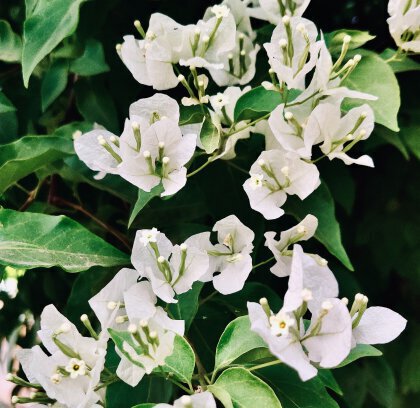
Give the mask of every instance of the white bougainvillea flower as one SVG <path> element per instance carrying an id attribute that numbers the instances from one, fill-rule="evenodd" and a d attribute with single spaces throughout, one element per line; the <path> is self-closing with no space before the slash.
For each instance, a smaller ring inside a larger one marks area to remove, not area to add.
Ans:
<path id="1" fill-rule="evenodd" d="M 222 69 L 221 56 L 233 51 L 235 47 L 236 31 L 236 26 L 234 18 L 226 6 L 220 6 L 223 8 L 217 9 L 217 14 L 213 12 L 207 15 L 204 20 L 200 20 L 190 34 L 189 42 L 191 50 L 191 56 L 180 59 L 180 64 L 186 66 L 193 66 L 197 68 L 205 68 Z M 223 9 L 223 12 L 218 11 Z"/>
<path id="2" fill-rule="evenodd" d="M 219 221 L 214 225 L 213 230 L 217 232 L 218 243 L 208 252 L 214 263 L 213 266 L 215 271 L 220 273 L 213 277 L 213 284 L 216 290 L 225 295 L 236 292 L 242 289 L 252 269 L 252 259 L 250 255 L 253 249 L 253 242 L 255 235 L 253 231 L 242 223 L 235 215 L 231 215 Z"/>
<path id="3" fill-rule="evenodd" d="M 196 245 L 203 240 L 209 241 L 209 233 L 203 233 L 194 235 L 188 239 L 181 245 L 173 245 L 163 233 L 158 232 L 154 241 L 145 242 L 144 237 L 148 235 L 150 230 L 141 230 L 137 232 L 134 245 L 131 259 L 133 264 L 142 276 L 149 280 L 156 295 L 167 302 L 176 302 L 173 295 L 184 293 L 191 289 L 193 283 L 199 280 L 208 272 L 209 264 L 209 258 L 205 250 Z"/>
<path id="4" fill-rule="evenodd" d="M 248 12 L 250 16 L 262 20 L 267 21 L 271 23 L 276 25 L 280 23 L 282 18 L 284 15 L 295 16 L 301 16 L 304 12 L 311 0 L 294 0 L 290 1 L 278 0 L 257 0 L 253 2 L 256 6 L 248 8 Z"/>
<path id="5" fill-rule="evenodd" d="M 209 71 L 213 79 L 218 86 L 238 85 L 244 85 L 250 82 L 254 78 L 256 70 L 256 60 L 257 54 L 260 49 L 258 44 L 254 45 L 249 37 L 242 33 L 237 32 L 236 39 L 236 45 L 233 50 L 230 51 L 220 57 L 220 62 L 224 64 L 222 69 L 214 69 L 210 67 Z"/>
<path id="6" fill-rule="evenodd" d="M 256 35 L 255 31 L 252 28 L 250 19 L 246 5 L 245 1 L 239 0 L 225 0 L 220 4 L 227 6 L 230 10 L 230 11 L 234 18 L 236 25 L 237 31 L 245 34 L 253 40 L 255 39 Z M 205 16 L 206 18 L 211 9 L 207 9 Z"/>
<path id="7" fill-rule="evenodd" d="M 258 159 L 252 166 L 250 170 L 250 177 L 243 185 L 250 201 L 251 208 L 261 213 L 267 219 L 274 219 L 284 215 L 284 210 L 280 208 L 285 202 L 288 195 L 296 194 L 302 200 L 311 194 L 320 184 L 319 173 L 315 165 L 301 161 L 297 155 L 287 154 L 280 150 L 272 150 L 262 152 Z"/>
<path id="8" fill-rule="evenodd" d="M 141 149 L 137 155 L 130 157 L 123 161 L 119 167 L 119 172 L 121 176 L 144 191 L 149 191 L 154 187 L 162 183 L 164 190 L 162 196 L 172 195 L 181 189 L 186 184 L 186 170 L 185 165 L 191 158 L 194 152 L 196 145 L 196 135 L 190 134 L 182 136 L 179 126 L 169 119 L 163 119 L 152 124 L 149 128 L 142 136 L 142 140 Z"/>
<path id="9" fill-rule="evenodd" d="M 124 293 L 136 284 L 139 274 L 136 270 L 126 268 L 122 268 L 105 287 L 89 300 L 89 304 L 99 321 L 104 332 L 109 328 L 114 328 L 123 329 L 122 325 L 117 323 L 116 319 L 121 318 L 126 314 L 124 302 Z"/>
<path id="10" fill-rule="evenodd" d="M 83 337 L 69 320 L 59 313 L 52 304 L 43 309 L 41 316 L 41 329 L 37 333 L 44 346 L 51 355 L 49 356 L 43 352 L 39 346 L 29 349 L 20 350 L 17 355 L 28 378 L 31 382 L 41 384 L 48 396 L 69 407 L 91 407 L 101 398 L 94 390 L 100 380 L 100 375 L 104 365 L 106 352 L 106 336 L 100 336 L 98 340 L 88 337 Z"/>
<path id="11" fill-rule="evenodd" d="M 331 160 L 336 158 L 341 159 L 346 165 L 357 164 L 373 167 L 373 161 L 369 156 L 364 155 L 357 159 L 350 158 L 347 153 L 355 144 L 362 140 L 366 140 L 372 132 L 374 127 L 374 115 L 370 106 L 366 104 L 352 109 L 342 117 L 340 107 L 329 103 L 324 103 L 315 108 L 310 116 L 305 130 L 308 140 L 315 144 L 322 143 L 320 147 L 321 151 Z"/>
<path id="12" fill-rule="evenodd" d="M 405 51 L 411 51 L 416 53 L 420 53 L 420 39 L 419 35 L 420 27 L 420 4 L 414 1 L 396 0 L 390 0 L 388 4 L 388 12 L 390 16 L 387 21 L 389 25 L 390 33 L 398 47 Z"/>
<path id="13" fill-rule="evenodd" d="M 278 358 L 285 364 L 295 369 L 304 382 L 316 376 L 317 370 L 311 363 L 300 342 L 301 330 L 298 326 L 298 322 L 293 318 L 293 314 L 282 311 L 275 315 L 270 311 L 270 317 L 259 303 L 247 302 L 249 316 L 251 323 L 251 330 L 257 333 L 266 342 L 271 353 Z"/>
<path id="14" fill-rule="evenodd" d="M 176 100 L 164 94 L 156 93 L 152 97 L 139 99 L 139 100 L 131 104 L 129 108 L 129 112 L 130 118 L 138 123 L 141 132 L 145 132 L 152 124 L 161 119 L 169 119 L 178 125 L 179 119 L 179 106 Z"/>
<path id="15" fill-rule="evenodd" d="M 351 312 L 353 319 L 353 345 L 360 344 L 385 344 L 397 338 L 405 328 L 407 321 L 399 314 L 385 307 L 367 307 L 368 298 L 360 294 L 357 294 Z"/>
<path id="16" fill-rule="evenodd" d="M 314 235 L 318 225 L 318 219 L 314 216 L 309 214 L 299 223 L 295 226 L 287 230 L 280 233 L 280 240 L 275 240 L 276 233 L 271 231 L 264 234 L 266 239 L 265 244 L 272 252 L 276 260 L 276 264 L 271 267 L 270 270 L 273 274 L 279 277 L 289 276 L 292 259 L 292 251 L 289 250 L 289 247 L 300 241 L 305 241 L 309 239 Z"/>
<path id="17" fill-rule="evenodd" d="M 311 21 L 300 17 L 292 17 L 284 16 L 273 32 L 270 43 L 265 43 L 264 46 L 269 57 L 269 63 L 281 83 L 285 83 L 289 89 L 305 89 L 305 76 L 315 67 L 320 47 L 320 42 L 315 42 L 318 34 L 316 27 Z"/>
<path id="18" fill-rule="evenodd" d="M 288 285 L 288 289 L 284 297 L 284 302 L 283 309 L 287 312 L 291 312 L 299 308 L 305 301 L 308 305 L 310 311 L 317 310 L 325 299 L 334 298 L 338 296 L 338 283 L 333 273 L 328 267 L 325 261 L 321 264 L 311 256 L 304 253 L 301 245 L 295 244 L 293 250 L 291 269 Z"/>
<path id="19" fill-rule="evenodd" d="M 214 397 L 209 391 L 205 391 L 200 393 L 189 396 L 190 395 L 185 395 L 175 400 L 173 405 L 162 403 L 155 405 L 155 408 L 216 408 L 216 403 Z"/>
<path id="20" fill-rule="evenodd" d="M 340 299 L 325 299 L 322 303 L 318 310 L 314 311 L 312 316 L 311 323 L 302 340 L 302 343 L 307 351 L 310 360 L 317 363 L 324 368 L 331 368 L 336 366 L 342 362 L 347 356 L 351 350 L 352 328 L 352 321 L 346 305 Z"/>

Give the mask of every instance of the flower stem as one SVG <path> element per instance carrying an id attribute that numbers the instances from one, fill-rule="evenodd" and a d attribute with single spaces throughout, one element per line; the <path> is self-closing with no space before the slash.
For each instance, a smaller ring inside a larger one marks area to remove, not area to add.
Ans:
<path id="1" fill-rule="evenodd" d="M 279 360 L 275 360 L 270 362 L 269 362 L 258 365 L 255 366 L 248 369 L 249 371 L 253 371 L 261 369 L 267 367 L 275 365 L 280 364 L 283 362 Z"/>
<path id="2" fill-rule="evenodd" d="M 268 263 L 276 259 L 275 258 L 274 256 L 270 258 L 255 265 L 254 265 L 252 269 L 255 269 Z"/>
<path id="3" fill-rule="evenodd" d="M 196 174 L 202 170 L 206 167 L 213 161 L 212 156 L 210 157 L 209 157 L 207 161 L 202 165 L 195 170 L 188 174 L 187 173 L 187 177 L 190 177 Z"/>

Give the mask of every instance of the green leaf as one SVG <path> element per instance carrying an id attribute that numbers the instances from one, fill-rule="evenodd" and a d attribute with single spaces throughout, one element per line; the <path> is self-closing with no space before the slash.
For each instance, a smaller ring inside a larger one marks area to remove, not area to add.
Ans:
<path id="1" fill-rule="evenodd" d="M 393 371 L 389 364 L 383 358 L 381 359 L 370 360 L 366 366 L 367 374 L 367 387 L 369 392 L 376 401 L 382 406 L 389 408 L 395 407 L 394 400 L 396 389 L 396 382 Z"/>
<path id="2" fill-rule="evenodd" d="M 3 208 L 0 212 L 0 264 L 29 269 L 33 268 L 58 266 L 69 272 L 77 272 L 86 270 L 94 266 L 117 266 L 129 264 L 129 257 L 70 218 L 63 216 L 54 216 L 27 212 L 23 213 Z"/>
<path id="3" fill-rule="evenodd" d="M 106 389 L 106 407 L 109 408 L 132 408 L 130 407 L 145 408 L 154 407 L 156 403 L 162 402 L 163 403 L 169 402 L 172 392 L 172 386 L 170 382 L 165 379 L 154 376 L 145 376 L 137 386 L 133 387 L 121 381 L 109 385 Z M 143 403 L 136 405 L 140 400 Z"/>
<path id="4" fill-rule="evenodd" d="M 150 192 L 146 192 L 142 190 L 138 189 L 138 195 L 137 200 L 130 215 L 128 223 L 128 229 L 130 227 L 137 216 L 140 212 L 154 197 L 158 197 L 164 190 L 164 189 L 161 183 L 153 188 Z"/>
<path id="5" fill-rule="evenodd" d="M 0 193 L 4 192 L 12 185 L 22 178 L 52 162 L 65 157 L 73 153 L 73 147 L 71 141 L 60 137 L 52 136 L 26 136 L 14 142 L 0 146 Z"/>
<path id="6" fill-rule="evenodd" d="M 0 60 L 8 62 L 18 62 L 21 60 L 22 48 L 22 42 L 20 36 L 14 33 L 9 23 L 5 20 L 0 20 Z"/>
<path id="7" fill-rule="evenodd" d="M 282 403 L 283 408 L 339 408 L 339 406 L 327 392 L 321 380 L 317 377 L 306 382 L 302 382 L 294 370 L 284 365 L 280 365 L 273 367 L 269 367 L 259 370 L 257 374 L 270 385 Z"/>
<path id="8" fill-rule="evenodd" d="M 420 64 L 407 56 L 403 55 L 396 59 L 388 62 L 390 66 L 395 73 L 411 71 L 416 71 L 420 70 Z M 394 56 L 396 50 L 391 49 L 387 47 L 379 56 L 386 61 Z"/>
<path id="9" fill-rule="evenodd" d="M 29 79 L 34 69 L 42 59 L 46 56 L 66 37 L 70 36 L 76 29 L 79 17 L 79 7 L 86 0 L 75 0 L 71 1 L 65 0 L 57 0 L 53 1 L 45 0 L 39 0 L 31 15 L 27 19 L 24 24 L 24 30 L 22 60 L 22 66 L 24 85 L 28 86 Z"/>
<path id="10" fill-rule="evenodd" d="M 284 102 L 283 95 L 279 92 L 267 90 L 264 87 L 260 86 L 251 90 L 240 97 L 235 105 L 234 116 L 235 123 L 244 120 L 255 120 L 267 115 L 275 109 L 279 105 Z M 295 99 L 301 92 L 293 89 L 288 91 L 288 100 L 289 102 Z"/>
<path id="11" fill-rule="evenodd" d="M 372 143 L 375 144 L 374 139 L 376 136 L 379 140 L 380 138 L 379 142 L 384 142 L 392 145 L 399 150 L 405 159 L 408 160 L 409 158 L 409 154 L 407 149 L 401 138 L 401 132 L 394 132 L 382 126 L 377 126 L 374 131 L 374 134 L 372 139 Z"/>
<path id="12" fill-rule="evenodd" d="M 90 122 L 96 122 L 112 132 L 117 133 L 118 131 L 118 120 L 115 103 L 103 83 L 97 78 L 82 78 L 76 82 L 75 88 L 77 108 L 85 119 Z"/>
<path id="13" fill-rule="evenodd" d="M 335 392 L 340 395 L 343 395 L 343 391 L 341 389 L 334 376 L 333 375 L 332 371 L 327 369 L 319 369 L 318 372 L 317 378 L 321 380 L 325 387 L 329 388 Z"/>
<path id="14" fill-rule="evenodd" d="M 305 201 L 300 201 L 294 197 L 290 197 L 286 205 L 286 211 L 294 216 L 300 221 L 309 213 L 315 215 L 318 219 L 318 227 L 315 236 L 328 250 L 333 255 L 343 263 L 348 269 L 353 271 L 354 269 L 342 244 L 341 237 L 340 226 L 335 217 L 335 206 L 334 201 L 328 188 L 325 183 L 322 183 Z"/>
<path id="15" fill-rule="evenodd" d="M 10 100 L 6 97 L 4 93 L 0 91 L 0 114 L 11 112 L 15 112 L 17 110 L 16 109 Z"/>
<path id="16" fill-rule="evenodd" d="M 122 355 L 126 358 L 133 364 L 139 367 L 144 368 L 142 364 L 138 361 L 132 359 L 129 353 L 125 351 L 124 343 L 128 343 L 136 352 L 139 356 L 143 353 L 141 347 L 135 344 L 130 333 L 126 331 L 117 331 L 113 329 L 109 328 L 108 331 L 111 337 L 111 338 Z"/>
<path id="17" fill-rule="evenodd" d="M 176 335 L 174 343 L 174 349 L 172 354 L 165 359 L 165 365 L 162 367 L 165 372 L 174 374 L 173 375 L 181 381 L 189 385 L 194 371 L 195 363 L 195 355 L 193 350 L 187 341 L 183 337 Z"/>
<path id="18" fill-rule="evenodd" d="M 218 395 L 224 395 L 221 400 L 225 407 L 242 408 L 268 407 L 273 408 L 281 408 L 281 404 L 274 392 L 267 384 L 244 368 L 231 368 L 224 371 L 217 379 L 213 385 L 208 386 L 208 389 L 218 397 Z M 231 400 L 231 406 L 226 401 L 228 394 Z"/>
<path id="19" fill-rule="evenodd" d="M 190 124 L 199 123 L 203 122 L 204 116 L 202 109 L 199 105 L 187 106 L 180 105 L 180 115 L 179 124 L 180 126 Z"/>
<path id="20" fill-rule="evenodd" d="M 41 94 L 42 110 L 45 111 L 51 104 L 65 89 L 67 85 L 68 77 L 68 72 L 69 64 L 67 60 L 58 59 L 53 62 L 44 77 L 42 81 L 41 88 Z"/>
<path id="21" fill-rule="evenodd" d="M 192 289 L 185 293 L 176 296 L 177 301 L 179 302 L 175 303 L 168 304 L 168 310 L 170 313 L 172 318 L 185 321 L 185 329 L 188 333 L 189 328 L 192 323 L 197 312 L 199 303 L 198 301 L 200 293 L 205 283 L 199 282 L 194 282 Z"/>
<path id="22" fill-rule="evenodd" d="M 408 148 L 415 157 L 419 160 L 420 160 L 420 136 L 419 138 L 420 130 L 420 126 L 411 126 L 407 127 L 403 127 L 400 134 L 406 144 Z"/>
<path id="23" fill-rule="evenodd" d="M 202 144 L 205 151 L 209 154 L 215 151 L 219 147 L 220 139 L 220 131 L 213 123 L 210 118 L 207 117 L 204 121 L 201 130 L 200 135 L 200 139 Z"/>
<path id="24" fill-rule="evenodd" d="M 377 357 L 382 355 L 382 352 L 374 347 L 370 345 L 362 344 L 358 344 L 356 347 L 351 350 L 349 355 L 347 356 L 345 360 L 340 363 L 336 368 L 344 367 L 345 366 L 361 358 L 368 357 Z"/>
<path id="25" fill-rule="evenodd" d="M 362 46 L 369 41 L 370 41 L 376 37 L 371 35 L 366 31 L 342 29 L 329 33 L 327 33 L 323 36 L 326 42 L 329 50 L 331 54 L 340 54 L 341 52 L 344 37 L 347 35 L 351 36 L 351 41 L 350 41 L 348 49 L 351 50 L 358 48 Z"/>
<path id="26" fill-rule="evenodd" d="M 246 353 L 254 349 L 267 347 L 267 346 L 263 339 L 255 333 L 251 331 L 249 317 L 247 316 L 242 316 L 230 322 L 222 334 L 219 341 L 216 349 L 215 364 L 215 370 L 219 370 L 222 368 L 227 366 Z"/>
<path id="27" fill-rule="evenodd" d="M 348 99 L 344 100 L 342 109 L 346 111 L 356 106 L 360 106 L 364 103 L 370 104 L 374 112 L 376 122 L 385 126 L 394 131 L 399 131 L 397 117 L 400 106 L 400 90 L 398 82 L 392 69 L 378 54 L 365 50 L 357 51 L 362 55 L 362 59 L 348 78 L 344 81 L 343 85 L 355 90 L 377 96 L 379 98 L 374 101 L 364 101 Z"/>
<path id="28" fill-rule="evenodd" d="M 104 51 L 101 43 L 94 39 L 87 39 L 84 53 L 78 58 L 70 63 L 70 71 L 81 76 L 91 76 L 103 73 L 109 71 L 109 67 L 105 60 Z"/>

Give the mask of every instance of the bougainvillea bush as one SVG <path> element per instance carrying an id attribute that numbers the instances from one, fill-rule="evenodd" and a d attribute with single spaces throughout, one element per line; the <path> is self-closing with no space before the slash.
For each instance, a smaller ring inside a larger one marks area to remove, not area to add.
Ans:
<path id="1" fill-rule="evenodd" d="M 0 185 L 2 205 L 0 212 L 1 333 L 6 404 L 79 408 L 86 407 L 191 408 L 419 406 L 419 342 L 414 315 L 419 280 L 416 196 L 416 161 L 420 154 L 416 121 L 417 54 L 420 50 L 420 2 L 399 0 L 362 6 L 344 1 L 337 5 L 307 0 L 226 0 L 219 4 L 209 2 L 28 0 L 2 3 L 0 26 Z"/>

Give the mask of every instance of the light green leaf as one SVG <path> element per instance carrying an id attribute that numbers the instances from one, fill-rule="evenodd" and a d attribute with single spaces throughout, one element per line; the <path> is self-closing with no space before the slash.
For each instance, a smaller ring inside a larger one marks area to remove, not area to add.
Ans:
<path id="1" fill-rule="evenodd" d="M 143 404 L 139 404 L 132 407 L 133 408 L 152 408 L 157 404 L 151 403 L 141 403 Z"/>
<path id="2" fill-rule="evenodd" d="M 255 120 L 267 115 L 275 109 L 279 105 L 284 102 L 283 94 L 279 92 L 266 90 L 263 86 L 259 86 L 242 95 L 237 101 L 234 112 L 234 119 L 236 123 L 243 120 Z M 288 102 L 290 102 L 296 98 L 301 92 L 293 89 L 288 91 Z"/>
<path id="3" fill-rule="evenodd" d="M 0 146 L 0 193 L 2 193 L 19 180 L 24 177 L 52 162 L 65 157 L 73 153 L 73 147 L 71 141 L 55 136 L 43 136 L 26 136 L 14 142 Z"/>
<path id="4" fill-rule="evenodd" d="M 71 62 L 70 67 L 70 71 L 76 74 L 83 76 L 90 76 L 95 75 L 109 71 L 109 67 L 105 60 L 104 51 L 101 43 L 94 39 L 87 39 L 85 49 L 83 55 Z"/>
<path id="5" fill-rule="evenodd" d="M 77 26 L 79 17 L 79 7 L 86 0 L 75 0 L 71 1 L 65 0 L 57 0 L 53 1 L 45 0 L 39 0 L 31 15 L 27 19 L 24 24 L 23 50 L 22 57 L 22 66 L 24 85 L 28 86 L 29 79 L 34 69 L 42 59 L 46 56 L 66 37 L 72 34 L 75 30 Z"/>
<path id="6" fill-rule="evenodd" d="M 268 384 L 270 385 L 282 403 L 283 408 L 339 408 L 339 406 L 327 392 L 321 380 L 317 377 L 306 382 L 302 382 L 294 370 L 284 365 L 279 365 L 274 367 L 269 367 L 259 370 L 257 374 Z"/>
<path id="7" fill-rule="evenodd" d="M 341 52 L 344 37 L 347 35 L 351 36 L 351 41 L 350 41 L 348 49 L 351 50 L 358 48 L 362 46 L 367 42 L 375 38 L 375 36 L 370 35 L 369 32 L 356 30 L 340 29 L 341 30 L 334 31 L 330 33 L 326 33 L 324 36 L 326 42 L 329 50 L 333 54 L 340 54 Z"/>
<path id="8" fill-rule="evenodd" d="M 41 94 L 42 110 L 45 111 L 51 104 L 65 89 L 67 85 L 68 79 L 68 73 L 69 63 L 65 60 L 60 59 L 54 61 L 51 65 L 49 69 L 46 73 L 42 81 L 41 88 Z"/>
<path id="9" fill-rule="evenodd" d="M 382 352 L 374 347 L 370 345 L 363 344 L 359 344 L 354 348 L 352 349 L 350 353 L 345 360 L 340 363 L 336 368 L 344 367 L 345 366 L 361 358 L 368 357 L 377 357 L 382 355 Z"/>
<path id="10" fill-rule="evenodd" d="M 241 316 L 228 324 L 221 336 L 216 349 L 215 364 L 215 370 L 219 370 L 222 368 L 227 366 L 246 353 L 254 349 L 267 347 L 267 346 L 263 339 L 255 333 L 251 331 L 249 317 L 247 316 Z"/>
<path id="11" fill-rule="evenodd" d="M 286 211 L 294 216 L 300 221 L 309 213 L 315 215 L 318 219 L 318 227 L 315 236 L 328 250 L 333 255 L 343 263 L 349 270 L 354 270 L 350 260 L 342 244 L 341 237 L 340 226 L 335 216 L 335 206 L 334 201 L 328 188 L 325 183 L 322 183 L 308 198 L 303 201 L 298 200 L 294 197 L 290 197 L 285 205 Z"/>
<path id="12" fill-rule="evenodd" d="M 0 212 L 0 264 L 27 269 L 57 266 L 69 272 L 77 272 L 86 270 L 94 266 L 120 266 L 129 264 L 129 257 L 70 218 L 63 216 L 54 216 L 27 212 L 23 213 L 3 208 Z"/>
<path id="13" fill-rule="evenodd" d="M 281 404 L 274 392 L 267 384 L 244 368 L 231 368 L 226 370 L 219 376 L 214 384 L 207 388 L 218 398 L 222 396 L 221 400 L 225 407 L 242 408 L 268 407 L 273 408 L 281 408 Z M 226 402 L 228 394 L 231 400 L 231 405 Z"/>
<path id="14" fill-rule="evenodd" d="M 200 135 L 200 139 L 202 144 L 205 151 L 209 154 L 215 151 L 219 147 L 220 141 L 220 130 L 213 123 L 210 118 L 207 117 L 204 121 L 201 130 Z"/>
<path id="15" fill-rule="evenodd" d="M 146 192 L 142 190 L 138 189 L 138 195 L 137 200 L 130 215 L 128 223 L 128 227 L 129 229 L 137 216 L 140 212 L 154 197 L 158 197 L 164 190 L 161 183 L 153 188 L 150 192 Z"/>
<path id="16" fill-rule="evenodd" d="M 174 343 L 174 350 L 172 354 L 165 359 L 165 365 L 162 367 L 165 372 L 174 374 L 173 375 L 181 381 L 189 385 L 194 371 L 195 363 L 195 355 L 193 350 L 187 341 L 183 337 L 176 335 Z"/>
<path id="17" fill-rule="evenodd" d="M 6 97 L 4 93 L 0 91 L 0 114 L 11 112 L 15 112 L 17 110 L 16 109 L 10 100 Z"/>
<path id="18" fill-rule="evenodd" d="M 398 82 L 392 69 L 378 54 L 365 50 L 357 50 L 362 56 L 361 60 L 348 78 L 342 84 L 351 89 L 377 96 L 379 98 L 374 101 L 364 101 L 349 99 L 345 99 L 342 106 L 343 110 L 347 111 L 352 108 L 366 103 L 370 105 L 374 112 L 376 122 L 385 126 L 394 131 L 399 131 L 397 117 L 400 106 L 400 90 Z"/>
<path id="19" fill-rule="evenodd" d="M 202 109 L 199 105 L 187 106 L 180 105 L 180 115 L 179 124 L 180 126 L 190 124 L 199 123 L 203 122 L 204 116 Z"/>
<path id="20" fill-rule="evenodd" d="M 170 313 L 172 318 L 185 321 L 185 329 L 188 333 L 189 328 L 192 323 L 197 312 L 199 303 L 198 301 L 201 290 L 205 284 L 201 282 L 194 282 L 192 289 L 185 293 L 176 296 L 177 301 L 179 302 L 175 303 L 168 304 L 168 309 Z"/>
<path id="21" fill-rule="evenodd" d="M 395 73 L 411 71 L 416 71 L 420 70 L 420 64 L 412 59 L 405 55 L 393 60 L 388 62 L 388 63 Z M 392 49 L 386 48 L 379 56 L 386 61 L 394 56 L 397 51 Z"/>
<path id="22" fill-rule="evenodd" d="M 0 60 L 8 62 L 18 62 L 21 60 L 22 48 L 22 42 L 20 36 L 14 33 L 9 23 L 5 20 L 0 20 Z"/>
<path id="23" fill-rule="evenodd" d="M 143 352 L 140 346 L 135 344 L 130 333 L 125 331 L 117 331 L 113 329 L 109 328 L 108 331 L 113 341 L 118 349 L 124 357 L 128 359 L 131 363 L 139 367 L 144 368 L 142 364 L 138 361 L 134 360 L 126 350 L 125 352 L 124 343 L 128 343 L 134 350 L 140 356 Z"/>

